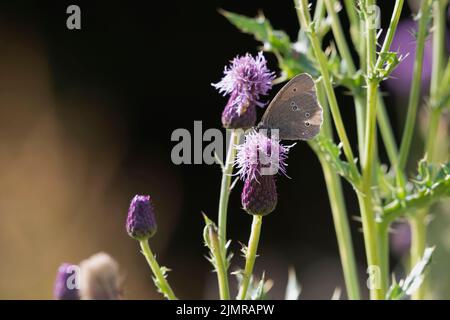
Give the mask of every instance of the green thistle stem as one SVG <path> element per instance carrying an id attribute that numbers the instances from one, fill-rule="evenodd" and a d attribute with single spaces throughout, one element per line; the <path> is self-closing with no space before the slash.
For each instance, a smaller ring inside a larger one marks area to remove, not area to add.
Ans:
<path id="1" fill-rule="evenodd" d="M 321 159 L 322 166 L 326 181 L 329 194 L 341 258 L 349 299 L 359 299 L 360 297 L 356 268 L 348 221 L 342 195 L 341 185 L 338 177 L 332 171 L 327 162 Z M 343 144 L 344 152 L 349 163 L 354 176 L 358 177 L 359 173 L 354 161 L 354 157 L 342 120 L 337 103 L 327 66 L 326 58 L 321 48 L 320 42 L 312 24 L 308 9 L 308 4 L 306 0 L 301 0 L 296 7 L 300 23 L 304 29 L 308 31 L 308 35 L 312 44 L 314 53 L 318 62 L 322 76 L 322 81 L 329 104 L 338 135 Z M 334 33 L 339 37 L 341 28 L 337 16 L 334 16 L 332 28 Z M 328 125 L 326 118 L 324 128 L 331 136 L 331 121 Z M 339 38 L 344 52 L 349 52 L 344 39 Z M 351 67 L 353 65 L 350 55 L 346 55 Z M 330 1 L 327 1 L 327 10 L 330 5 Z M 319 99 L 321 93 L 321 88 L 319 88 Z M 325 112 L 325 118 L 329 112 Z"/>
<path id="2" fill-rule="evenodd" d="M 230 296 L 228 280 L 226 262 L 223 258 L 217 234 L 216 229 L 211 227 L 209 230 L 209 234 L 210 246 L 211 252 L 215 261 L 214 265 L 216 270 L 219 288 L 220 300 L 230 300 Z"/>
<path id="3" fill-rule="evenodd" d="M 355 258 L 347 212 L 344 199 L 341 181 L 339 175 L 335 173 L 331 165 L 316 149 L 316 145 L 314 141 L 310 141 L 309 144 L 313 150 L 315 150 L 321 164 L 328 193 L 337 240 L 342 267 L 347 291 L 347 295 L 350 300 L 360 300 L 360 292 L 358 275 Z M 322 83 L 318 82 L 316 85 L 318 98 L 323 108 L 324 118 L 322 129 L 323 134 L 332 137 L 332 131 L 330 115 Z"/>
<path id="4" fill-rule="evenodd" d="M 349 224 L 343 194 L 341 182 L 339 176 L 334 173 L 333 169 L 329 163 L 321 157 L 319 157 L 323 172 L 327 188 L 332 214 L 338 245 L 341 262 L 347 291 L 347 295 L 350 300 L 360 300 L 360 293 L 358 276 Z"/>
<path id="5" fill-rule="evenodd" d="M 219 204 L 218 215 L 219 255 L 214 255 L 216 258 L 216 262 L 218 281 L 221 292 L 221 298 L 227 300 L 229 299 L 229 288 L 227 270 L 226 264 L 227 258 L 226 246 L 227 240 L 226 232 L 227 222 L 228 200 L 229 202 L 231 179 L 233 170 L 233 166 L 236 154 L 236 150 L 235 146 L 239 143 L 240 131 L 238 130 L 231 130 L 231 135 L 224 166 L 223 168 Z"/>
<path id="6" fill-rule="evenodd" d="M 364 97 L 362 94 L 359 94 L 354 96 L 357 130 L 358 151 L 359 155 L 361 164 L 364 161 L 362 157 L 364 156 L 364 143 L 365 125 L 365 121 L 366 113 Z"/>
<path id="7" fill-rule="evenodd" d="M 228 202 L 230 194 L 230 190 L 231 180 L 233 169 L 233 165 L 236 154 L 236 150 L 235 146 L 239 141 L 240 134 L 239 130 L 232 130 L 231 132 L 230 143 L 228 147 L 226 159 L 224 165 L 221 184 L 220 198 L 219 201 L 218 218 L 219 240 L 222 254 L 226 260 L 225 254 L 226 250 L 225 248 L 227 240 L 226 234 Z"/>
<path id="8" fill-rule="evenodd" d="M 355 75 L 356 70 L 350 50 L 346 40 L 344 34 L 340 20 L 337 13 L 335 9 L 336 4 L 336 0 L 325 0 L 328 15 L 331 19 L 331 26 L 333 34 L 341 56 L 347 67 L 349 76 Z M 362 155 L 364 134 L 364 124 L 365 112 L 363 96 L 355 93 L 355 105 L 356 117 L 359 154 Z M 350 15 L 354 11 L 347 7 L 347 8 L 350 18 Z"/>
<path id="9" fill-rule="evenodd" d="M 390 224 L 382 222 L 377 224 L 378 244 L 379 250 L 379 254 L 381 263 L 380 268 L 381 275 L 380 280 L 381 289 L 384 294 L 386 294 L 389 287 L 389 228 Z"/>
<path id="10" fill-rule="evenodd" d="M 433 27 L 434 31 L 433 40 L 433 61 L 430 91 L 431 105 L 434 106 L 435 102 L 438 98 L 438 94 L 439 82 L 441 81 L 444 64 L 445 25 L 445 8 L 448 0 L 439 0 L 432 3 L 433 17 Z M 426 218 L 429 207 L 418 211 L 414 217 L 410 220 L 412 241 L 411 246 L 411 268 L 421 260 L 426 246 L 427 229 L 426 222 Z M 434 147 L 436 143 L 441 109 L 432 108 L 430 118 L 428 134 L 428 139 L 426 140 L 425 151 L 429 161 L 432 163 L 436 160 Z M 425 278 L 422 284 L 411 297 L 416 300 L 421 300 L 425 298 L 426 283 Z M 428 1 L 424 0 L 422 5 L 428 13 L 429 6 Z M 426 20 L 424 16 L 421 20 Z M 420 22 L 419 24 L 419 34 L 420 32 Z"/>
<path id="11" fill-rule="evenodd" d="M 242 281 L 240 289 L 238 295 L 237 300 L 245 300 L 247 297 L 247 293 L 254 266 L 260 236 L 262 221 L 262 215 L 253 215 L 253 219 L 249 241 L 246 254 L 246 262 Z"/>
<path id="12" fill-rule="evenodd" d="M 373 81 L 369 81 L 368 86 L 368 99 L 367 103 L 368 107 L 366 123 L 366 130 L 365 149 L 363 167 L 363 175 L 362 190 L 364 194 L 358 196 L 360 204 L 364 239 L 368 265 L 371 267 L 378 267 L 382 271 L 386 261 L 380 261 L 378 242 L 377 226 L 373 209 L 372 187 L 373 167 L 375 160 L 376 138 L 376 121 L 377 83 Z M 385 291 L 383 286 L 377 287 L 375 286 L 371 288 L 371 299 L 379 300 L 385 298 Z M 385 283 L 384 274 L 380 271 L 380 284 Z"/>
<path id="13" fill-rule="evenodd" d="M 377 120 L 390 163 L 395 168 L 397 168 L 398 162 L 398 152 L 397 147 L 395 140 L 389 120 L 382 97 L 378 94 Z M 398 24 L 401 14 L 404 2 L 404 0 L 396 0 L 396 1 L 386 36 L 375 66 L 375 70 L 381 67 L 381 58 L 383 54 L 388 52 L 392 43 Z"/>
<path id="14" fill-rule="evenodd" d="M 433 58 L 432 75 L 430 87 L 431 106 L 432 106 L 429 125 L 428 138 L 426 142 L 425 150 L 429 160 L 432 163 L 435 158 L 435 145 L 439 124 L 440 117 L 442 109 L 434 107 L 438 98 L 438 93 L 439 85 L 441 81 L 444 68 L 445 22 L 445 7 L 448 1 L 435 1 L 433 4 L 434 31 L 433 40 Z"/>
<path id="15" fill-rule="evenodd" d="M 398 163 L 398 172 L 401 172 L 405 168 L 408 157 L 414 129 L 418 106 L 419 105 L 420 89 L 422 73 L 425 42 L 427 31 L 427 26 L 429 19 L 430 4 L 432 0 L 423 0 L 420 9 L 420 16 L 417 39 L 416 49 L 416 53 L 413 70 L 413 77 L 411 85 L 406 121 L 403 133 Z"/>
<path id="16" fill-rule="evenodd" d="M 331 25 L 332 31 L 340 53 L 347 66 L 349 74 L 353 75 L 356 71 L 353 61 L 351 53 L 346 41 L 342 27 L 337 13 L 335 9 L 336 1 L 334 0 L 325 0 L 328 15 L 331 17 Z"/>
<path id="17" fill-rule="evenodd" d="M 427 213 L 427 210 L 419 210 L 414 217 L 410 219 L 411 235 L 410 266 L 411 271 L 417 263 L 422 260 L 426 245 L 426 223 L 425 221 Z M 426 283 L 424 280 L 421 285 L 412 295 L 412 300 L 423 300 L 425 296 Z"/>
<path id="18" fill-rule="evenodd" d="M 178 300 L 166 279 L 164 274 L 154 256 L 151 250 L 147 240 L 140 241 L 140 245 L 142 252 L 146 259 L 159 285 L 159 288 L 164 295 L 168 300 Z"/>
<path id="19" fill-rule="evenodd" d="M 340 112 L 328 69 L 326 56 L 325 55 L 321 48 L 319 40 L 312 24 L 309 12 L 307 0 L 300 0 L 297 7 L 297 0 L 295 2 L 299 19 L 302 26 L 306 31 L 313 47 L 313 51 L 319 64 L 321 74 L 323 78 L 323 82 L 328 99 L 336 130 L 343 145 L 344 153 L 350 165 L 350 169 L 355 176 L 359 176 L 358 170 L 355 164 L 355 160 Z"/>
<path id="20" fill-rule="evenodd" d="M 396 0 L 393 13 L 391 19 L 387 33 L 381 50 L 376 64 L 375 69 L 377 69 L 381 67 L 381 58 L 383 54 L 388 52 L 392 43 L 397 27 L 401 14 L 401 13 L 403 6 L 404 0 Z"/>
<path id="21" fill-rule="evenodd" d="M 385 298 L 385 285 L 388 281 L 384 278 L 387 261 L 381 257 L 379 245 L 380 237 L 377 224 L 375 220 L 373 192 L 372 190 L 374 165 L 377 161 L 376 156 L 376 129 L 378 89 L 378 82 L 374 78 L 376 58 L 376 42 L 375 31 L 372 25 L 371 18 L 365 9 L 366 26 L 365 27 L 367 43 L 366 42 L 367 54 L 367 66 L 368 70 L 367 77 L 367 105 L 364 148 L 364 153 L 362 167 L 362 190 L 363 194 L 358 196 L 361 208 L 361 215 L 367 260 L 369 267 L 379 268 L 380 272 L 376 275 L 381 279 L 375 279 L 376 285 L 370 288 L 371 299 L 380 300 Z M 366 0 L 366 8 L 375 5 L 375 1 L 371 0 Z"/>
<path id="22" fill-rule="evenodd" d="M 315 7 L 314 16 L 314 21 L 320 21 L 325 18 L 324 17 L 326 12 L 325 4 L 324 6 L 324 0 L 318 0 Z"/>
<path id="23" fill-rule="evenodd" d="M 380 94 L 378 94 L 378 98 L 377 103 L 378 104 L 377 111 L 377 121 L 380 132 L 382 137 L 383 143 L 386 149 L 387 155 L 392 166 L 395 168 L 397 167 L 398 157 L 398 148 L 394 136 L 392 129 L 385 106 L 384 102 Z"/>
<path id="24" fill-rule="evenodd" d="M 344 0 L 345 8 L 350 24 L 350 32 L 352 40 L 356 47 L 359 42 L 360 36 L 360 28 L 358 14 L 356 10 L 356 4 L 354 0 Z"/>

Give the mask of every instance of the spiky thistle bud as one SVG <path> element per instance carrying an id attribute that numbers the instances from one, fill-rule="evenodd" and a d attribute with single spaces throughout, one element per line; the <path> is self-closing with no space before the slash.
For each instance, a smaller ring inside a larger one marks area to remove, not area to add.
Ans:
<path id="1" fill-rule="evenodd" d="M 277 193 L 275 178 L 273 175 L 268 175 L 262 176 L 257 180 L 253 179 L 245 179 L 243 190 L 241 196 L 241 200 L 243 208 L 250 214 L 255 215 L 266 215 L 272 212 L 276 207 L 278 198 Z"/>
<path id="2" fill-rule="evenodd" d="M 277 172 L 286 173 L 286 161 L 289 150 L 292 146 L 282 146 L 276 138 L 268 138 L 264 133 L 253 131 L 245 136 L 245 142 L 241 145 L 237 146 L 238 152 L 236 160 L 236 164 L 239 169 L 238 173 L 245 182 L 241 197 L 242 206 L 249 214 L 256 215 L 266 215 L 272 212 L 276 206 L 278 197 L 277 195 L 275 175 Z"/>
<path id="3" fill-rule="evenodd" d="M 54 298 L 57 300 L 80 300 L 79 295 L 77 274 L 78 266 L 67 263 L 62 263 L 58 269 L 54 289 Z"/>
<path id="4" fill-rule="evenodd" d="M 256 121 L 256 106 L 263 107 L 266 105 L 260 101 L 260 96 L 267 95 L 272 86 L 272 81 L 276 75 L 267 68 L 267 62 L 262 53 L 260 51 L 257 56 L 253 58 L 250 54 L 235 57 L 231 62 L 230 66 L 224 68 L 224 76 L 220 82 L 212 85 L 225 95 L 230 95 L 228 102 L 222 114 L 222 123 L 225 128 L 230 129 L 246 129 L 254 126 Z"/>
<path id="5" fill-rule="evenodd" d="M 151 237 L 156 233 L 157 227 L 154 211 L 150 196 L 146 195 L 136 195 L 132 200 L 129 209 L 126 224 L 126 228 L 129 235 L 135 239 L 140 241 L 149 239 Z"/>

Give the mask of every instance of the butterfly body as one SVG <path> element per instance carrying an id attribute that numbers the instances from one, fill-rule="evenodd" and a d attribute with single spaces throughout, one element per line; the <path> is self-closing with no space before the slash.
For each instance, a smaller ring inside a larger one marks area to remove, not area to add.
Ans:
<path id="1" fill-rule="evenodd" d="M 308 74 L 304 73 L 296 76 L 289 81 L 276 95 L 269 105 L 261 120 L 256 130 L 263 129 L 271 130 L 279 129 L 279 138 L 282 140 L 308 140 L 312 139 L 319 133 L 323 119 L 322 108 L 318 102 L 314 80 Z"/>

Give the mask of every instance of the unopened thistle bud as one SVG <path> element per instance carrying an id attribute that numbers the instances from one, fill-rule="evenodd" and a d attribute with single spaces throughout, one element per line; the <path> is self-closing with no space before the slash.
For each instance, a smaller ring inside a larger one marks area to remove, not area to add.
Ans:
<path id="1" fill-rule="evenodd" d="M 254 179 L 245 179 L 243 190 L 241 196 L 241 200 L 243 208 L 250 214 L 255 215 L 266 215 L 272 212 L 275 208 L 277 204 L 277 193 L 275 179 L 274 175 L 263 175 L 265 176 L 260 176 L 258 180 Z"/>
<path id="2" fill-rule="evenodd" d="M 140 241 L 142 240 L 146 240 L 153 236 L 157 230 L 157 226 L 155 218 L 154 211 L 150 196 L 146 195 L 136 195 L 132 200 L 129 209 L 126 224 L 126 228 L 129 235 L 135 239 Z"/>
<path id="3" fill-rule="evenodd" d="M 267 68 L 267 63 L 261 51 L 255 58 L 248 54 L 240 57 L 238 56 L 233 59 L 229 67 L 225 67 L 224 76 L 220 82 L 212 85 L 225 95 L 230 95 L 228 102 L 222 114 L 222 123 L 225 128 L 230 129 L 246 129 L 254 126 L 256 121 L 256 106 L 263 107 L 266 105 L 260 101 L 260 96 L 267 95 L 272 86 L 272 82 L 275 77 L 274 73 Z"/>
<path id="4" fill-rule="evenodd" d="M 217 226 L 204 214 L 203 214 L 205 222 L 205 226 L 203 232 L 203 236 L 206 247 L 207 246 L 212 249 L 213 248 L 218 246 L 218 242 L 219 240 Z"/>
<path id="5" fill-rule="evenodd" d="M 291 146 L 282 146 L 279 141 L 273 138 L 268 138 L 264 133 L 254 131 L 246 135 L 245 142 L 241 145 L 237 146 L 238 152 L 236 162 L 239 169 L 238 173 L 245 182 L 241 197 L 242 206 L 249 214 L 256 215 L 266 215 L 270 213 L 275 209 L 278 199 L 277 194 L 275 176 L 276 172 L 286 173 L 286 163 L 287 155 Z"/>
<path id="6" fill-rule="evenodd" d="M 77 274 L 78 266 L 69 264 L 64 262 L 58 269 L 54 289 L 54 298 L 57 300 L 80 300 L 79 295 Z"/>
<path id="7" fill-rule="evenodd" d="M 120 299 L 119 268 L 118 263 L 111 257 L 107 254 L 102 252 L 94 255 L 80 263 L 80 272 L 81 276 L 80 283 L 80 296 L 82 300 L 116 300 Z"/>

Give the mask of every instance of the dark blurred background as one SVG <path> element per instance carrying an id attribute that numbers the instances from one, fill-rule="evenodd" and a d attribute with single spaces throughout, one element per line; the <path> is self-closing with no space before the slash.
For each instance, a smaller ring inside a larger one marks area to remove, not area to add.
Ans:
<path id="1" fill-rule="evenodd" d="M 155 204 L 159 230 L 151 242 L 160 263 L 172 269 L 168 278 L 180 298 L 217 298 L 215 279 L 205 255 L 202 237 L 202 210 L 216 220 L 221 174 L 219 165 L 174 165 L 171 161 L 171 133 L 178 128 L 186 128 L 193 133 L 193 120 L 203 120 L 203 130 L 221 127 L 220 115 L 226 100 L 209 85 L 220 80 L 224 66 L 237 54 L 256 53 L 258 44 L 252 37 L 240 33 L 216 11 L 221 8 L 253 16 L 261 9 L 276 28 L 285 30 L 295 40 L 298 25 L 293 3 L 289 1 L 72 1 L 19 1 L 0 2 L 0 298 L 52 298 L 52 289 L 57 267 L 62 262 L 76 263 L 99 251 L 106 251 L 119 261 L 124 277 L 124 294 L 127 299 L 159 298 L 153 287 L 149 269 L 139 252 L 137 242 L 127 236 L 124 226 L 129 200 L 136 194 L 151 194 Z M 283 298 L 288 268 L 294 266 L 303 288 L 302 297 L 330 299 L 336 287 L 344 288 L 335 235 L 325 186 L 319 163 L 307 144 L 301 142 L 290 152 L 288 177 L 278 178 L 279 202 L 276 211 L 265 219 L 256 270 L 275 280 L 272 298 Z M 238 242 L 247 243 L 251 219 L 240 207 L 240 183 L 230 198 L 228 237 L 233 239 L 233 270 L 244 265 Z M 352 98 L 341 91 L 339 102 L 354 146 L 356 146 Z M 359 222 L 351 220 L 352 230 L 363 285 L 365 260 Z M 72 3 L 81 7 L 81 30 L 68 30 L 66 9 Z M 388 25 L 393 5 L 390 1 L 379 1 L 383 28 Z M 349 216 L 358 215 L 357 203 L 349 186 L 345 184 Z M 398 138 L 400 131 L 389 95 L 386 102 Z M 270 68 L 280 74 L 273 56 L 267 55 Z M 272 90 L 267 102 L 279 90 L 279 85 Z M 404 17 L 409 18 L 409 9 L 405 8 Z"/>

